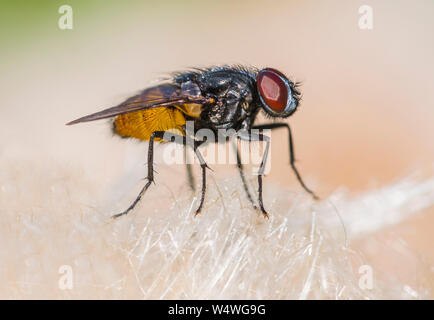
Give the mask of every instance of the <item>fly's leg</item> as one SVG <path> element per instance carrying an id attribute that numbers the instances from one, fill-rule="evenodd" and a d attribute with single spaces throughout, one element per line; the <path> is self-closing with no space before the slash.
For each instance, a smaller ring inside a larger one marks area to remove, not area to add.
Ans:
<path id="1" fill-rule="evenodd" d="M 260 130 L 269 129 L 271 130 L 286 127 L 288 131 L 289 149 L 289 153 L 290 165 L 297 178 L 298 181 L 305 191 L 312 195 L 312 197 L 316 200 L 320 199 L 319 198 L 313 191 L 306 186 L 299 173 L 295 165 L 295 160 L 294 147 L 291 130 L 289 124 L 285 123 L 269 123 L 271 124 L 266 124 L 253 126 L 252 130 L 253 129 L 258 129 Z"/>
<path id="2" fill-rule="evenodd" d="M 257 210 L 258 209 L 256 205 L 253 200 L 252 196 L 249 190 L 246 179 L 243 165 L 241 160 L 241 156 L 239 152 L 238 146 L 237 145 L 235 141 L 234 146 L 234 150 L 236 151 L 237 161 L 237 167 L 239 171 L 240 176 L 243 184 L 243 186 L 248 198 L 252 205 L 255 210 Z"/>
<path id="3" fill-rule="evenodd" d="M 165 131 L 154 131 L 151 135 L 149 142 L 148 153 L 148 174 L 146 178 L 147 182 L 138 195 L 132 204 L 124 211 L 118 214 L 112 216 L 113 218 L 117 218 L 127 214 L 134 209 L 137 204 L 141 199 L 150 186 L 153 181 L 154 183 L 154 178 L 153 173 L 154 175 L 153 164 L 153 154 L 154 138 L 161 138 L 165 137 Z M 177 137 L 185 146 L 185 137 L 171 133 L 172 132 L 167 132 L 170 138 L 173 138 L 167 141 L 175 141 Z"/>
<path id="4" fill-rule="evenodd" d="M 160 138 L 168 141 L 181 143 L 186 147 L 186 137 L 175 134 L 171 132 L 157 131 L 152 133 L 149 141 L 148 156 L 148 169 L 147 182 L 140 192 L 139 194 L 132 204 L 124 211 L 111 217 L 117 218 L 127 214 L 134 208 L 141 199 L 151 184 L 154 180 L 153 173 L 154 173 L 153 166 L 153 147 L 155 138 Z M 204 202 L 206 190 L 206 168 L 210 169 L 203 158 L 203 157 L 198 149 L 198 145 L 196 143 L 194 146 L 194 151 L 196 155 L 199 160 L 202 171 L 202 189 L 201 198 L 199 206 L 196 211 L 196 215 L 200 214 Z M 166 132 L 169 138 L 165 136 Z"/>
<path id="5" fill-rule="evenodd" d="M 200 163 L 200 164 L 202 171 L 202 187 L 200 203 L 195 213 L 195 217 L 196 216 L 201 213 L 205 197 L 206 191 L 206 168 L 210 169 L 203 158 L 203 157 L 198 149 L 199 148 L 195 145 L 194 151 Z"/>
<path id="6" fill-rule="evenodd" d="M 112 218 L 118 218 L 129 213 L 130 211 L 134 209 L 134 208 L 141 199 L 151 184 L 154 180 L 153 173 L 154 173 L 153 166 L 153 152 L 154 138 L 158 135 L 162 133 L 160 132 L 153 132 L 151 135 L 149 142 L 148 153 L 148 172 L 147 179 L 146 177 L 147 182 L 140 192 L 139 194 L 131 205 L 124 211 L 118 214 L 112 216 Z"/>
<path id="7" fill-rule="evenodd" d="M 195 191 L 195 181 L 194 176 L 192 170 L 192 164 L 189 163 L 187 157 L 188 157 L 187 150 L 186 148 L 186 165 L 188 180 L 189 182 L 189 186 L 192 191 Z"/>
<path id="8" fill-rule="evenodd" d="M 268 156 L 270 145 L 270 138 L 262 134 L 256 134 L 250 133 L 246 131 L 240 131 L 237 135 L 238 138 L 245 141 L 265 141 L 266 143 L 265 151 L 264 152 L 261 163 L 258 173 L 258 200 L 260 209 L 264 217 L 268 219 L 268 214 L 264 207 L 263 203 L 262 188 L 262 177 L 264 173 L 266 163 Z"/>
<path id="9" fill-rule="evenodd" d="M 188 180 L 190 189 L 194 192 L 196 188 L 195 187 L 195 180 L 194 175 L 192 169 L 192 165 L 189 161 L 189 155 L 188 151 L 190 151 L 186 148 L 191 144 L 187 145 L 186 137 L 183 141 L 184 147 L 185 156 L 187 173 Z M 182 126 L 184 132 L 188 131 L 187 130 L 186 124 Z M 185 133 L 188 134 L 188 133 L 189 132 Z M 194 141 L 193 144 L 194 146 Z"/>

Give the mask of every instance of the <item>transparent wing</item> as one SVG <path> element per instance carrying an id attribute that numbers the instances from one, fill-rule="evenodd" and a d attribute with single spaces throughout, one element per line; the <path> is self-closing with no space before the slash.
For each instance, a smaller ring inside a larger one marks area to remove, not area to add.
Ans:
<path id="1" fill-rule="evenodd" d="M 82 117 L 65 124 L 67 125 L 71 125 L 79 123 L 114 117 L 120 115 L 148 109 L 165 107 L 176 106 L 183 110 L 185 105 L 196 104 L 200 104 L 212 102 L 200 95 L 197 91 L 193 93 L 191 89 L 185 90 L 170 84 L 163 84 L 158 86 L 152 87 L 144 90 L 139 94 L 128 99 L 119 105 Z"/>

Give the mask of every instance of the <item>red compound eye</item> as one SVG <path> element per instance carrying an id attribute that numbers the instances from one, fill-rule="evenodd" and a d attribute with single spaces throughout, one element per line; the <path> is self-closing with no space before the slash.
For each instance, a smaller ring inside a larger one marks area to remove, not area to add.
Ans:
<path id="1" fill-rule="evenodd" d="M 260 71 L 260 72 L 257 78 L 257 86 L 260 94 L 263 100 L 269 108 L 273 111 L 277 113 L 282 113 L 286 109 L 288 100 L 288 90 L 287 85 L 283 79 L 286 79 L 280 72 L 274 69 L 268 68 Z"/>

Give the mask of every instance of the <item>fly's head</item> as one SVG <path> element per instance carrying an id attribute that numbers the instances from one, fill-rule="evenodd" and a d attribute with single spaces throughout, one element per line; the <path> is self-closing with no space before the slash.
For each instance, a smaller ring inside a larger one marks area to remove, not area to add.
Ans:
<path id="1" fill-rule="evenodd" d="M 284 75 L 276 69 L 266 68 L 259 71 L 257 75 L 256 82 L 260 103 L 262 108 L 269 116 L 279 118 L 286 118 L 293 114 L 297 108 L 300 100 L 300 93 L 297 89 L 297 84 L 292 82 Z"/>

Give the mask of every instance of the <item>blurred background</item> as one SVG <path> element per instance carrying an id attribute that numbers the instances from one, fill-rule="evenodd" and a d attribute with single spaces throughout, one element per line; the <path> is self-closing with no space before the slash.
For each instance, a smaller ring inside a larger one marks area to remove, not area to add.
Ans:
<path id="1" fill-rule="evenodd" d="M 71 127 L 63 125 L 68 121 L 116 104 L 169 72 L 194 67 L 235 63 L 279 69 L 292 79 L 302 82 L 303 99 L 298 111 L 288 120 L 293 129 L 298 166 L 309 185 L 325 198 L 341 187 L 353 194 L 390 184 L 411 175 L 422 178 L 432 176 L 434 153 L 434 95 L 433 86 L 434 63 L 434 3 L 430 0 L 407 1 L 401 0 L 364 1 L 360 0 L 284 1 L 62 1 L 2 1 L 0 5 L 0 111 L 0 152 L 2 164 L 2 211 L 12 212 L 15 204 L 12 180 L 30 181 L 27 187 L 36 189 L 52 168 L 59 166 L 73 168 L 91 180 L 92 191 L 86 189 L 100 205 L 106 201 L 121 208 L 129 202 L 145 173 L 147 144 L 112 137 L 109 123 L 102 121 Z M 434 220 L 432 207 L 391 231 L 408 241 L 412 249 L 423 254 L 432 266 L 434 259 L 432 228 Z M 300 188 L 288 166 L 286 131 L 272 133 L 272 170 L 263 183 Z M 185 191 L 186 175 L 183 165 L 168 167 L 159 161 L 157 183 L 167 184 L 176 192 Z M 73 30 L 60 30 L 58 8 L 66 3 L 73 8 Z M 364 4 L 373 8 L 373 30 L 359 29 L 359 9 Z M 235 168 L 214 165 L 218 175 L 235 175 Z M 38 189 L 38 194 L 27 203 L 38 205 L 47 194 Z"/>

